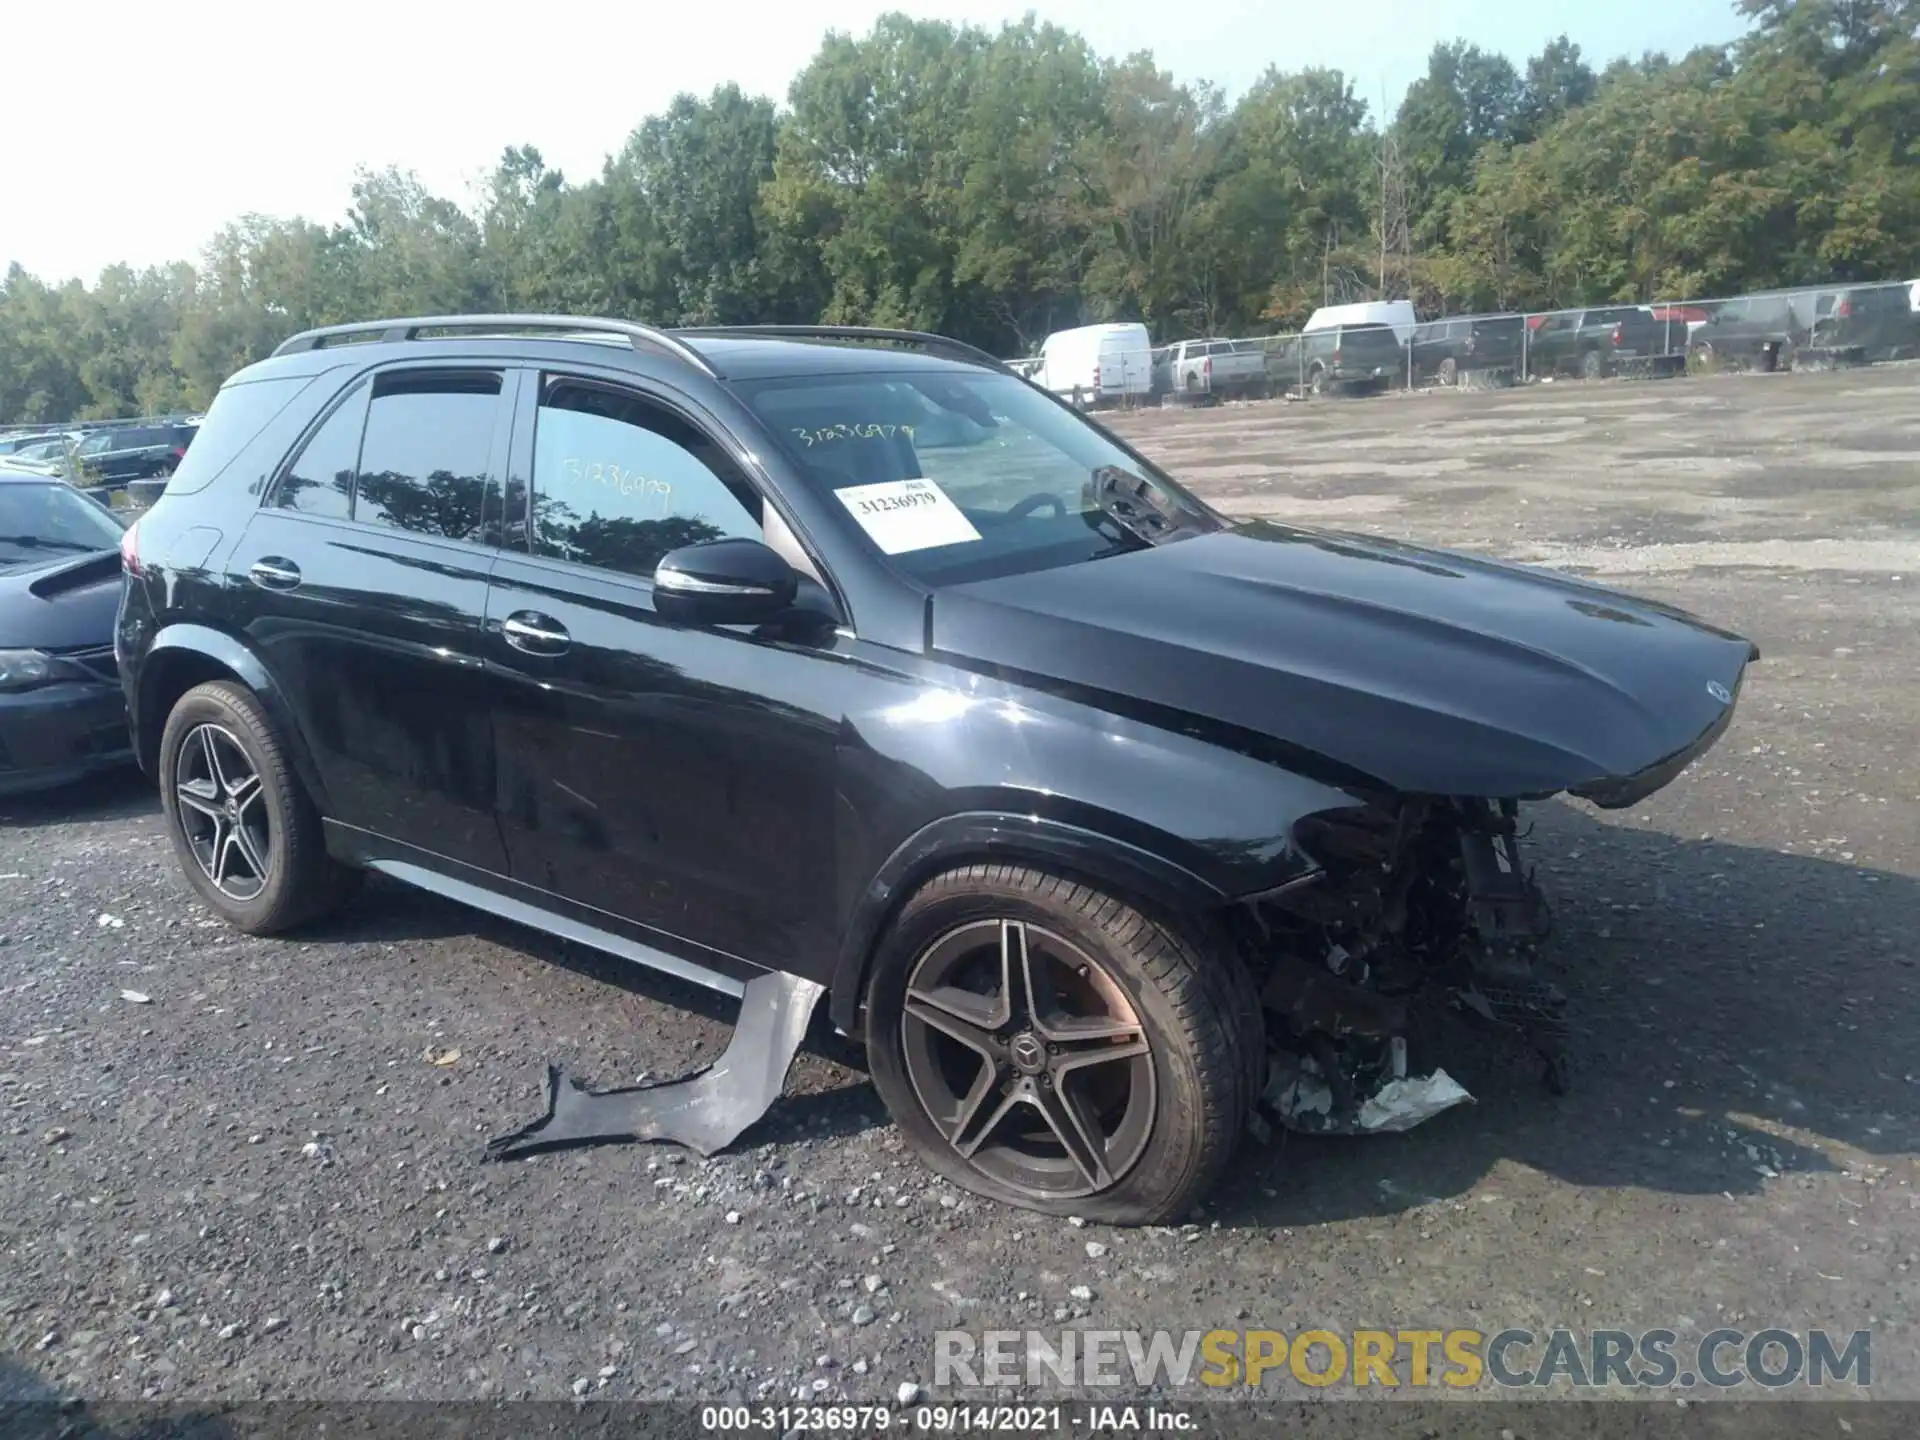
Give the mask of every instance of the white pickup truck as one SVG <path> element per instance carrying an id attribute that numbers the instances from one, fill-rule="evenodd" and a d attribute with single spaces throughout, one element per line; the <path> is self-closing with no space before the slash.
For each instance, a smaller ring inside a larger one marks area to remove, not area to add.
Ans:
<path id="1" fill-rule="evenodd" d="M 1181 341 L 1167 347 L 1156 356 L 1155 391 L 1191 399 L 1205 396 L 1242 397 L 1270 394 L 1265 352 L 1258 342 L 1215 339 Z"/>

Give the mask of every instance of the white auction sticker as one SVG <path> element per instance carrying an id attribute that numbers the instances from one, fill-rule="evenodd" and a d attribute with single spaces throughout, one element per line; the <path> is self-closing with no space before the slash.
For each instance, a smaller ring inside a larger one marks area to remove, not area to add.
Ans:
<path id="1" fill-rule="evenodd" d="M 863 485 L 837 490 L 835 494 L 885 554 L 899 554 L 921 549 L 980 540 L 979 533 L 946 493 L 931 480 L 917 478 Z"/>

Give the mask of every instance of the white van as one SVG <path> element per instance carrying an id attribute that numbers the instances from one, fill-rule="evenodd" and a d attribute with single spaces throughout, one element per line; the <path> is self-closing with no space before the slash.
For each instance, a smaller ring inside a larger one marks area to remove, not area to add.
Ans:
<path id="1" fill-rule="evenodd" d="M 1305 332 L 1366 324 L 1390 324 L 1403 347 L 1411 340 L 1416 323 L 1415 309 L 1411 300 L 1396 300 L 1363 302 L 1322 307 L 1314 311 L 1304 328 Z"/>
<path id="2" fill-rule="evenodd" d="M 1153 389 L 1153 365 L 1149 332 L 1143 323 L 1106 323 L 1051 333 L 1042 343 L 1037 371 L 1031 377 L 1034 383 L 1075 404 L 1085 406 L 1148 399 Z"/>

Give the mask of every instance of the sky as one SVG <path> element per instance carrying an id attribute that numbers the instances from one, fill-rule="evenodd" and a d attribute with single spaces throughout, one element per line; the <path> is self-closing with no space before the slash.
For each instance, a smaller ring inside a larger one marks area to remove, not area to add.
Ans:
<path id="1" fill-rule="evenodd" d="M 8 16 L 8 50 L 50 62 L 7 66 L 0 122 L 0 270 L 15 261 L 46 280 L 94 279 L 104 266 L 191 260 L 224 224 L 248 212 L 334 223 L 345 215 L 356 167 L 412 169 L 433 191 L 469 203 L 506 146 L 530 143 L 572 179 L 590 179 L 635 126 L 682 90 L 705 94 L 726 81 L 781 99 L 828 29 L 861 34 L 886 10 L 993 26 L 1029 11 L 1081 34 L 1103 55 L 1148 50 L 1181 80 L 1209 79 L 1236 95 L 1268 68 L 1339 67 L 1376 111 L 1393 111 L 1434 44 L 1461 37 L 1522 63 L 1557 33 L 1570 34 L 1596 69 L 1615 56 L 1729 41 L 1746 28 L 1730 0 L 1046 0 L 736 0 L 688 5 L 672 0 L 576 0 L 510 8 L 499 0 L 330 0 L 325 6 L 267 6 L 253 0 L 96 0 L 73 11 L 60 4 L 28 4 Z"/>

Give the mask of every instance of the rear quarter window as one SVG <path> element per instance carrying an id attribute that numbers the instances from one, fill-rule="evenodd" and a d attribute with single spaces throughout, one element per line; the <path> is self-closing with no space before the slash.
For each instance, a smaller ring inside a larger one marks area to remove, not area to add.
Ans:
<path id="1" fill-rule="evenodd" d="M 205 487 L 233 463 L 316 377 L 305 374 L 228 383 L 219 391 L 167 488 L 169 494 L 192 493 Z M 281 457 L 276 455 L 269 464 L 276 465 Z"/>

